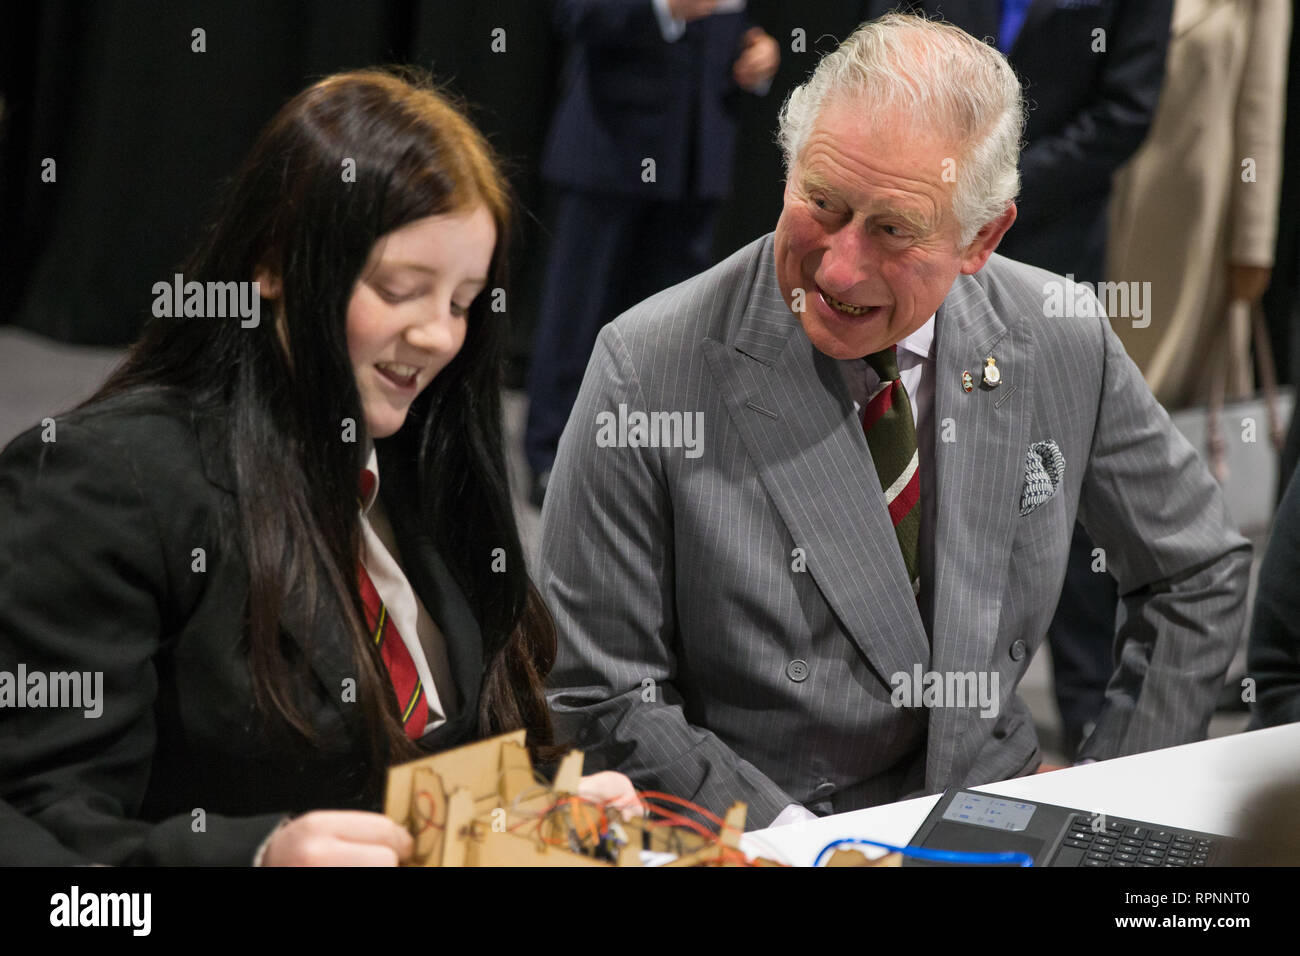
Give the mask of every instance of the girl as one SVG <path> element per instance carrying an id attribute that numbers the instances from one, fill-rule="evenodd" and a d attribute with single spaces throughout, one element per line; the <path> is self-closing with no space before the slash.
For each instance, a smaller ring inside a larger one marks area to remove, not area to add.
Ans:
<path id="1" fill-rule="evenodd" d="M 330 76 L 297 96 L 273 118 L 235 179 L 221 214 L 183 273 L 182 297 L 157 287 L 154 319 L 123 365 L 92 399 L 69 415 L 18 437 L 0 456 L 0 662 L 24 708 L 0 707 L 0 798 L 87 862 L 395 864 L 411 852 L 410 836 L 378 813 L 387 765 L 521 727 L 536 761 L 555 755 L 543 684 L 555 655 L 554 625 L 527 575 L 508 494 L 498 403 L 505 317 L 490 308 L 491 291 L 503 283 L 510 207 L 507 187 L 486 141 L 452 104 L 427 84 L 379 70 Z M 620 774 L 585 779 L 587 794 L 630 803 L 632 787 Z M 254 280 L 251 310 L 231 306 Z"/>

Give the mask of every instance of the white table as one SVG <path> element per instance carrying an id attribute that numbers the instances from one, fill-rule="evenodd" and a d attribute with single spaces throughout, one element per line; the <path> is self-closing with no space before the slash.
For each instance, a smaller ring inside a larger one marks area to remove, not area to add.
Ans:
<path id="1" fill-rule="evenodd" d="M 1249 822 L 1246 810 L 1251 798 L 1282 780 L 1300 780 L 1300 722 L 1066 769 L 969 788 L 1171 826 L 1233 836 L 1245 835 Z M 813 821 L 746 833 L 741 842 L 745 852 L 801 866 L 810 866 L 819 850 L 835 838 L 858 837 L 899 845 L 906 845 L 940 797 L 933 795 L 835 815 Z"/>

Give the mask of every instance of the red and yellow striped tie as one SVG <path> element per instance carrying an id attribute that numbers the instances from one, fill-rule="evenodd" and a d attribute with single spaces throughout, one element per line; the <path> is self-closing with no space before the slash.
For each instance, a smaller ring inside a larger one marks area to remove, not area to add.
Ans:
<path id="1" fill-rule="evenodd" d="M 419 739 L 423 734 L 428 721 L 428 707 L 421 681 L 410 653 L 390 617 L 363 563 L 358 560 L 358 574 L 360 593 L 372 639 L 378 648 L 392 681 L 406 735 L 413 739 Z M 376 478 L 370 470 L 363 470 L 361 477 L 361 500 L 365 501 L 373 489 Z"/>
<path id="2" fill-rule="evenodd" d="M 919 560 L 920 500 L 919 461 L 914 421 L 909 399 L 900 377 L 895 345 L 868 356 L 864 359 L 880 378 L 880 387 L 868 401 L 862 415 L 862 425 L 897 537 L 914 595 L 920 592 Z"/>

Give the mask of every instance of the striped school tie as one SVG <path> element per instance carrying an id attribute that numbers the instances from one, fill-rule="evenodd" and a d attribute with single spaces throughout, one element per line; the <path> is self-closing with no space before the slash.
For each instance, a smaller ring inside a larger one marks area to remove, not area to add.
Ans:
<path id="1" fill-rule="evenodd" d="M 427 701 L 413 660 L 362 562 L 358 561 L 359 587 L 372 640 L 377 646 L 392 681 L 406 735 L 412 739 L 418 739 L 423 735 L 428 719 Z M 367 469 L 363 469 L 360 480 L 361 502 L 366 501 L 374 487 L 376 476 Z"/>
<path id="2" fill-rule="evenodd" d="M 914 595 L 920 592 L 919 561 L 920 495 L 918 447 L 910 401 L 899 375 L 895 345 L 887 349 L 868 356 L 864 359 L 880 378 L 880 387 L 868 401 L 862 415 L 862 424 L 904 560 Z"/>

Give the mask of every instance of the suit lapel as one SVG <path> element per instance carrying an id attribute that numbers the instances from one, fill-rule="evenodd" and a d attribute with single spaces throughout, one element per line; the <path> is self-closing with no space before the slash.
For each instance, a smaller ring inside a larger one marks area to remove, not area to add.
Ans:
<path id="1" fill-rule="evenodd" d="M 1023 334 L 1011 334 L 995 313 L 984 290 L 972 277 L 960 275 L 937 313 L 934 373 L 935 468 L 937 472 L 934 571 L 934 670 L 942 673 L 992 670 L 1011 544 L 1015 532 L 1032 411 L 1032 339 L 1027 333 L 1029 323 L 1017 323 Z M 926 788 L 932 791 L 954 783 L 984 738 L 978 708 L 942 707 L 931 714 L 927 754 Z M 1003 380 L 995 389 L 981 385 L 986 357 L 994 356 Z M 977 386 L 968 394 L 961 389 L 962 372 L 970 371 Z"/>
<path id="2" fill-rule="evenodd" d="M 887 686 L 892 673 L 911 673 L 912 662 L 929 660 L 928 643 L 867 445 L 836 362 L 815 349 L 782 298 L 776 281 L 770 237 L 763 245 L 748 300 L 732 344 L 706 339 L 703 352 L 736 428 L 796 546 L 804 550 L 813 580 L 865 659 Z"/>

